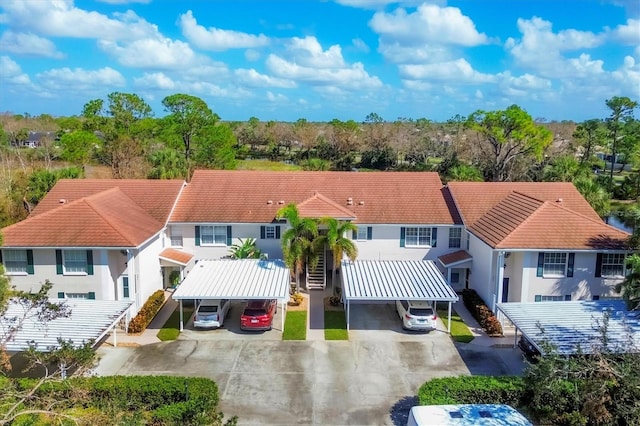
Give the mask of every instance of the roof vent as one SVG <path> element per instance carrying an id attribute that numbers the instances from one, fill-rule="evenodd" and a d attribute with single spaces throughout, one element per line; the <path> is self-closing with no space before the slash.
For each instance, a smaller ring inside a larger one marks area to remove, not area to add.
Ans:
<path id="1" fill-rule="evenodd" d="M 360 206 L 361 204 L 361 206 L 365 204 L 365 202 L 364 201 L 360 201 L 359 204 Z"/>
<path id="2" fill-rule="evenodd" d="M 562 203 L 563 201 L 563 199 L 561 198 L 559 198 L 555 201 L 558 203 Z"/>
<path id="3" fill-rule="evenodd" d="M 353 205 L 353 198 L 349 197 L 347 200 L 347 205 Z"/>
<path id="4" fill-rule="evenodd" d="M 272 200 L 268 200 L 267 203 L 268 204 L 270 205 L 274 203 L 273 202 Z"/>
<path id="5" fill-rule="evenodd" d="M 59 199 L 59 203 L 62 204 L 66 204 L 67 202 L 67 200 L 65 199 Z"/>
<path id="6" fill-rule="evenodd" d="M 283 205 L 285 203 L 284 200 L 279 200 L 278 203 L 279 204 Z"/>

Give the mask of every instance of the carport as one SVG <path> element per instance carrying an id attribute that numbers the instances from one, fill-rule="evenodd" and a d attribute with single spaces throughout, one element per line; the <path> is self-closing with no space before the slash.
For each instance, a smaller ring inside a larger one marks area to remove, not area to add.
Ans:
<path id="1" fill-rule="evenodd" d="M 175 291 L 172 297 L 180 302 L 180 330 L 184 330 L 183 305 L 182 300 L 211 299 L 225 299 L 236 300 L 259 299 L 277 299 L 282 305 L 283 310 L 286 309 L 286 302 L 289 296 L 290 272 L 282 260 L 242 259 L 233 260 L 223 259 L 219 260 L 199 260 Z M 282 329 L 284 329 L 284 321 L 285 315 L 282 315 Z"/>
<path id="2" fill-rule="evenodd" d="M 559 354 L 569 355 L 577 352 L 578 346 L 583 353 L 591 353 L 602 348 L 601 329 L 605 315 L 609 316 L 607 327 L 607 350 L 624 352 L 630 350 L 629 343 L 631 337 L 636 343 L 640 342 L 640 319 L 637 311 L 628 311 L 623 300 L 600 300 L 598 301 L 573 301 L 510 303 L 501 303 L 497 304 L 498 313 L 504 315 L 516 328 L 514 347 L 517 343 L 517 337 L 518 331 L 533 344 L 540 353 L 544 354 L 543 345 L 545 341 L 552 345 Z"/>
<path id="3" fill-rule="evenodd" d="M 344 302 L 346 306 L 347 331 L 350 324 L 350 302 L 355 301 L 369 301 L 421 300 L 433 302 L 436 309 L 436 302 L 448 302 L 448 317 L 447 332 L 451 330 L 451 303 L 459 300 L 458 296 L 445 279 L 433 261 L 427 260 L 406 261 L 398 260 L 358 260 L 354 262 L 343 259 L 341 269 Z"/>

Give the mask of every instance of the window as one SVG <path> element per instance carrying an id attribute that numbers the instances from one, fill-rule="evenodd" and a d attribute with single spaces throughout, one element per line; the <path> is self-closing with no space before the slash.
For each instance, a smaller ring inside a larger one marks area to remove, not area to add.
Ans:
<path id="1" fill-rule="evenodd" d="M 429 246 L 431 243 L 431 228 L 407 227 L 405 236 L 406 240 L 405 241 L 406 247 L 417 246 Z"/>
<path id="2" fill-rule="evenodd" d="M 571 301 L 571 296 L 570 294 L 568 295 L 535 295 L 535 302 L 562 301 Z"/>
<path id="3" fill-rule="evenodd" d="M 84 250 L 63 250 L 63 264 L 64 274 L 85 274 L 88 272 L 87 263 L 87 252 Z"/>
<path id="4" fill-rule="evenodd" d="M 355 240 L 361 241 L 368 240 L 372 240 L 372 227 L 370 226 L 365 226 L 361 225 L 357 227 L 357 230 L 352 231 L 352 239 Z"/>
<path id="5" fill-rule="evenodd" d="M 200 226 L 200 236 L 202 245 L 227 245 L 227 226 Z"/>
<path id="6" fill-rule="evenodd" d="M 172 229 L 170 239 L 172 248 L 173 247 L 181 247 L 183 246 L 183 242 L 182 235 L 179 231 L 173 230 Z"/>
<path id="7" fill-rule="evenodd" d="M 601 258 L 600 265 L 600 276 L 605 277 L 623 277 L 625 274 L 625 254 L 617 253 L 605 253 L 597 256 Z"/>
<path id="8" fill-rule="evenodd" d="M 31 250 L 3 250 L 4 257 L 3 261 L 6 274 L 33 274 L 33 256 Z"/>
<path id="9" fill-rule="evenodd" d="M 88 299 L 88 293 L 65 293 L 65 297 L 68 299 Z"/>
<path id="10" fill-rule="evenodd" d="M 449 231 L 449 248 L 460 248 L 461 246 L 461 242 L 462 228 L 450 228 Z"/>
<path id="11" fill-rule="evenodd" d="M 367 238 L 367 227 L 359 226 L 357 232 L 357 240 L 366 240 Z"/>
<path id="12" fill-rule="evenodd" d="M 264 226 L 260 226 L 260 238 L 263 239 L 280 239 L 280 226 L 278 225 L 268 225 Z"/>
<path id="13" fill-rule="evenodd" d="M 536 276 L 548 278 L 573 277 L 575 253 L 543 252 L 538 253 L 538 263 Z"/>
<path id="14" fill-rule="evenodd" d="M 458 272 L 452 272 L 451 275 L 451 280 L 450 284 L 459 284 L 460 280 L 460 273 Z"/>

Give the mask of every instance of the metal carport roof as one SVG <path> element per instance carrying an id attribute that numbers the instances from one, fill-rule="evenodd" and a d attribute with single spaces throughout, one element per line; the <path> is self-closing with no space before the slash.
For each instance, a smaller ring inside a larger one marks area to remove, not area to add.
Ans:
<path id="1" fill-rule="evenodd" d="M 358 260 L 354 262 L 343 260 L 341 268 L 343 287 L 343 294 L 347 307 L 347 327 L 349 323 L 349 302 L 355 301 L 423 300 L 438 302 L 442 301 L 448 302 L 450 312 L 452 302 L 458 301 L 458 295 L 448 283 L 433 261 L 429 260 Z"/>
<path id="2" fill-rule="evenodd" d="M 25 306 L 13 300 L 8 303 L 7 310 L 4 315 L 0 317 L 0 331 L 6 336 L 11 333 L 10 329 L 21 323 L 20 327 L 6 343 L 7 352 L 19 352 L 28 349 L 31 343 L 36 345 L 36 349 L 42 351 L 48 351 L 59 346 L 58 339 L 73 341 L 74 345 L 80 346 L 86 342 L 92 341 L 97 344 L 113 327 L 114 331 L 114 347 L 116 344 L 115 325 L 128 314 L 133 301 L 118 301 L 75 299 L 49 299 L 50 303 L 60 304 L 64 303 L 70 315 L 43 322 L 38 319 L 38 308 L 27 310 Z"/>
<path id="3" fill-rule="evenodd" d="M 605 314 L 609 312 L 609 318 L 607 334 L 608 342 L 608 349 L 615 352 L 638 351 L 640 342 L 640 323 L 639 312 L 627 310 L 623 300 L 601 300 L 599 301 L 574 301 L 511 303 L 499 303 L 497 307 L 498 311 L 503 313 L 526 338 L 542 353 L 543 342 L 547 342 L 556 348 L 557 352 L 566 355 L 576 353 L 579 347 L 583 353 L 590 353 L 601 348 L 601 329 Z M 630 336 L 635 342 L 635 348 L 629 346 Z"/>
<path id="4" fill-rule="evenodd" d="M 257 299 L 276 299 L 280 301 L 284 308 L 289 297 L 290 273 L 283 260 L 245 259 L 222 259 L 218 260 L 199 260 L 183 281 L 174 292 L 172 297 L 180 302 L 180 330 L 184 325 L 183 320 L 182 299 L 229 299 L 234 300 Z"/>

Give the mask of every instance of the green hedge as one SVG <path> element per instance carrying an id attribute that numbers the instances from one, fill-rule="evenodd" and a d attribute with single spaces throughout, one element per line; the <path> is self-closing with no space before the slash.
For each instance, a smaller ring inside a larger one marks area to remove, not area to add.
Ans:
<path id="1" fill-rule="evenodd" d="M 215 382 L 204 378 L 161 376 L 110 376 L 106 377 L 76 377 L 60 382 L 47 382 L 36 391 L 36 397 L 56 399 L 56 411 L 85 409 L 89 407 L 99 410 L 103 413 L 116 413 L 123 418 L 138 418 L 141 424 L 168 425 L 181 425 L 192 424 L 203 416 L 213 419 L 221 416 L 216 410 L 219 401 L 218 388 Z M 31 389 L 35 381 L 31 379 L 23 379 L 16 382 L 16 386 L 21 390 Z M 24 408 L 39 408 L 28 406 Z"/>
<path id="2" fill-rule="evenodd" d="M 487 334 L 491 336 L 502 336 L 503 334 L 502 326 L 493 313 L 474 289 L 464 289 L 462 293 L 463 302 L 465 306 Z"/>
<path id="3" fill-rule="evenodd" d="M 430 380 L 421 386 L 418 393 L 419 405 L 461 404 L 476 404 L 480 403 L 497 404 L 506 404 L 516 407 L 521 406 L 524 393 L 524 385 L 521 377 L 511 376 L 492 377 L 488 376 L 461 376 L 457 377 L 439 378 Z"/>
<path id="4" fill-rule="evenodd" d="M 144 331 L 164 304 L 165 300 L 164 290 L 159 290 L 154 292 L 145 303 L 136 316 L 130 322 L 128 328 L 128 333 L 139 333 Z"/>

